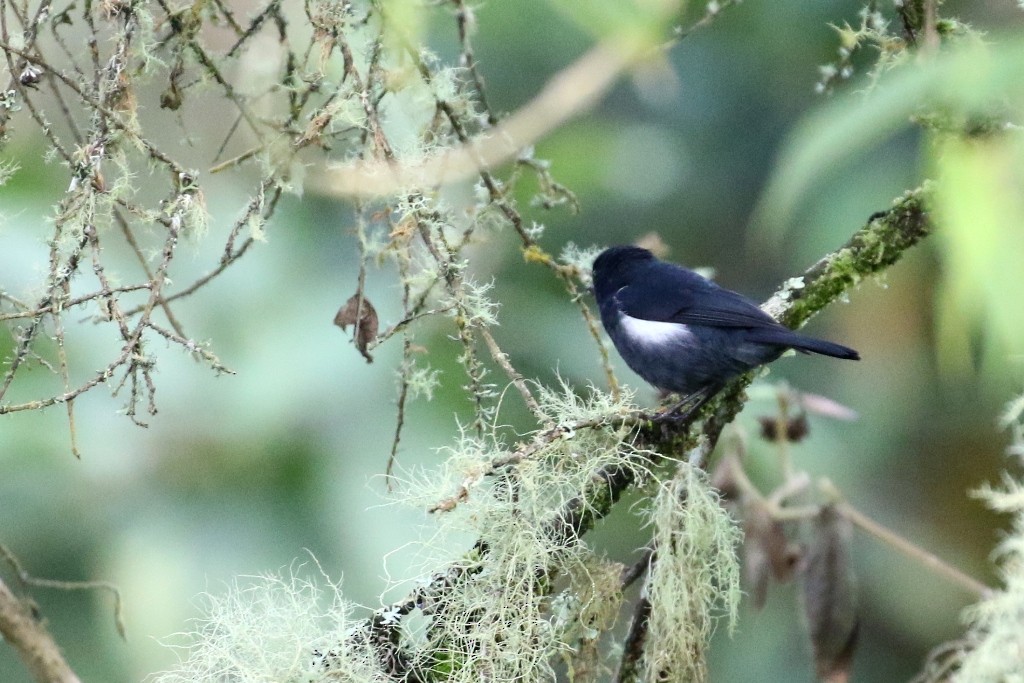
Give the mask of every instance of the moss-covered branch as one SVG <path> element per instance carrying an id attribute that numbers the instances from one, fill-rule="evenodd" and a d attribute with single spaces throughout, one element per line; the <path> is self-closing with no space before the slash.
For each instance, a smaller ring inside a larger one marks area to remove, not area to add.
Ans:
<path id="1" fill-rule="evenodd" d="M 547 542 L 569 553 L 598 520 L 610 513 L 624 492 L 636 484 L 652 464 L 652 459 L 666 456 L 678 459 L 701 443 L 703 452 L 710 452 L 726 426 L 743 408 L 750 375 L 737 379 L 699 414 L 679 422 L 651 422 L 643 412 L 617 412 L 553 426 L 538 432 L 530 442 L 495 460 L 487 475 L 514 481 L 518 469 L 542 461 L 546 454 L 590 431 L 610 434 L 633 444 L 631 453 L 593 471 L 575 495 L 570 495 L 544 525 Z M 892 209 L 877 214 L 840 249 L 826 256 L 799 277 L 789 281 L 766 304 L 766 308 L 787 324 L 797 326 L 841 297 L 865 277 L 885 270 L 931 232 L 926 188 L 919 188 L 896 200 Z M 489 565 L 503 549 L 481 539 L 468 555 L 448 571 L 437 572 L 429 582 L 404 600 L 378 612 L 372 628 L 383 659 L 392 664 L 417 661 L 403 641 L 401 624 L 417 607 L 431 615 L 431 605 L 445 604 L 450 593 L 462 590 L 478 573 L 490 571 Z M 476 492 L 464 484 L 459 495 L 432 509 L 446 515 Z M 556 555 L 543 571 L 549 580 L 537 583 L 538 590 L 548 590 L 551 577 L 558 572 L 563 559 Z M 392 672 L 400 677 L 414 675 L 415 667 L 398 665 Z M 625 665 L 626 680 L 631 680 L 640 669 Z M 705 468 L 705 460 L 696 464 Z"/>

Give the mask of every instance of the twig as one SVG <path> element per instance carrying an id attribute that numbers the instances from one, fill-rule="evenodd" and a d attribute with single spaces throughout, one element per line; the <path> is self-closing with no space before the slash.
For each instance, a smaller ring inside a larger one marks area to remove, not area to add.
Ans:
<path id="1" fill-rule="evenodd" d="M 505 372 L 522 397 L 527 407 L 535 418 L 542 418 L 543 414 L 539 405 L 527 386 L 523 377 L 511 364 L 506 353 L 501 350 L 490 331 L 487 327 L 481 326 L 480 334 L 489 350 L 491 356 Z"/>
<path id="2" fill-rule="evenodd" d="M 649 544 L 642 550 L 641 556 L 635 563 L 624 569 L 620 578 L 621 587 L 623 591 L 628 588 L 638 579 L 646 573 L 650 568 L 654 553 L 653 545 Z"/>
<path id="3" fill-rule="evenodd" d="M 599 44 L 553 77 L 537 96 L 486 134 L 425 161 L 409 164 L 398 164 L 391 161 L 357 161 L 316 174 L 315 190 L 335 196 L 351 196 L 372 197 L 389 195 L 409 187 L 430 187 L 457 182 L 497 167 L 517 157 L 522 149 L 529 146 L 592 104 L 616 81 L 620 74 L 647 52 L 643 46 L 620 36 L 616 36 Z"/>
<path id="4" fill-rule="evenodd" d="M 69 666 L 58 646 L 39 617 L 34 606 L 19 599 L 10 590 L 4 582 L 0 579 L 0 635 L 17 652 L 33 679 L 39 683 L 81 683 L 79 678 Z"/>
<path id="5" fill-rule="evenodd" d="M 618 671 L 616 677 L 616 683 L 626 683 L 640 680 L 640 670 L 649 627 L 649 620 L 652 608 L 650 601 L 646 596 L 641 595 L 635 604 L 630 623 L 630 627 L 623 644 L 623 650 Z"/>
<path id="6" fill-rule="evenodd" d="M 169 341 L 173 342 L 181 346 L 187 351 L 200 357 L 208 363 L 216 372 L 232 375 L 237 373 L 221 363 L 217 356 L 210 352 L 194 341 L 183 337 L 152 322 L 153 321 L 147 320 L 145 326 L 155 331 Z"/>
<path id="7" fill-rule="evenodd" d="M 843 248 L 830 255 L 804 274 L 803 298 L 783 297 L 781 291 L 772 298 L 776 315 L 787 320 L 801 322 L 839 297 L 860 278 L 884 269 L 899 259 L 901 254 L 929 234 L 931 225 L 924 207 L 926 191 L 920 188 L 899 199 L 894 208 L 857 232 Z M 653 425 L 644 421 L 636 432 L 637 438 L 647 449 L 663 453 L 687 453 L 702 439 L 706 448 L 714 448 L 723 429 L 744 406 L 743 391 L 751 379 L 749 374 L 736 380 L 703 408 L 701 413 L 676 424 Z M 555 543 L 580 537 L 594 526 L 595 522 L 610 512 L 624 491 L 634 484 L 635 471 L 628 461 L 594 472 L 586 488 L 567 501 L 547 526 Z M 489 548 L 478 542 L 466 560 L 453 564 L 450 571 L 460 578 L 453 580 L 447 571 L 440 573 L 425 586 L 419 588 L 406 600 L 379 611 L 383 618 L 373 621 L 387 652 L 402 652 L 402 620 L 416 605 L 439 600 L 473 572 L 480 571 Z M 544 431 L 539 441 L 562 438 L 571 431 L 564 427 L 555 427 Z M 881 234 L 887 238 L 884 263 L 878 257 L 878 241 Z M 692 433 L 691 424 L 703 417 L 699 434 Z M 643 624 L 634 615 L 634 624 Z"/>
<path id="8" fill-rule="evenodd" d="M 46 579 L 32 576 L 21 564 L 11 550 L 4 545 L 0 543 L 0 554 L 13 570 L 19 582 L 24 586 L 28 586 L 68 591 L 93 590 L 103 590 L 108 592 L 112 595 L 114 603 L 113 615 L 115 628 L 123 640 L 127 637 L 123 620 L 123 602 L 120 591 L 114 584 L 106 581 L 69 581 Z"/>
<path id="9" fill-rule="evenodd" d="M 865 515 L 846 501 L 837 504 L 837 511 L 868 534 L 889 545 L 913 560 L 923 565 L 949 581 L 963 588 L 979 600 L 990 598 L 994 594 L 994 590 L 928 551 L 913 543 Z"/>

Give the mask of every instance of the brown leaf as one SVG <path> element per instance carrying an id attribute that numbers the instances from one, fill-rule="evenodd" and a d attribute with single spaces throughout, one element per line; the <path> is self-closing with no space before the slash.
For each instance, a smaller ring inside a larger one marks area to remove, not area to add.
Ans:
<path id="1" fill-rule="evenodd" d="M 813 648 L 818 679 L 830 683 L 841 683 L 849 679 L 858 630 L 855 577 L 851 564 L 850 549 L 852 526 L 848 519 L 838 513 L 834 505 L 825 505 L 811 523 L 810 539 L 800 568 L 802 595 L 805 615 Z"/>
<path id="2" fill-rule="evenodd" d="M 770 578 L 780 583 L 787 581 L 792 577 L 800 555 L 798 547 L 786 535 L 782 523 L 772 517 L 770 509 L 761 500 L 750 500 L 743 508 L 744 522 L 743 561 L 744 575 L 755 609 L 761 609 L 765 603 Z"/>
<path id="3" fill-rule="evenodd" d="M 800 556 L 800 547 L 787 536 L 783 524 L 774 518 L 772 510 L 762 497 L 746 495 L 741 481 L 746 479 L 738 452 L 729 449 L 719 460 L 712 474 L 712 485 L 717 488 L 728 502 L 736 504 L 744 525 L 744 535 L 742 551 L 744 582 L 756 609 L 761 609 L 765 602 L 770 581 L 784 582 L 792 578 Z"/>
<path id="4" fill-rule="evenodd" d="M 357 292 L 339 310 L 334 318 L 334 324 L 346 331 L 348 325 L 354 325 L 354 342 L 358 350 L 369 363 L 374 361 L 368 350 L 369 343 L 377 337 L 379 326 L 378 315 L 369 300 Z"/>
<path id="5" fill-rule="evenodd" d="M 711 483 L 722 495 L 728 501 L 742 501 L 742 491 L 739 486 L 738 479 L 742 474 L 742 465 L 739 460 L 739 456 L 735 450 L 728 450 L 719 460 L 712 471 Z"/>

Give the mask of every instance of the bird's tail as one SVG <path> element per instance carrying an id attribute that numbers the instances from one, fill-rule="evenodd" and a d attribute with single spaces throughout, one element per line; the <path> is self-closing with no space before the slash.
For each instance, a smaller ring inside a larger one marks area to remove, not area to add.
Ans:
<path id="1" fill-rule="evenodd" d="M 856 360 L 860 360 L 859 353 L 855 350 L 837 343 L 827 341 L 809 337 L 799 336 L 799 343 L 793 344 L 793 348 L 801 351 L 814 353 L 842 359 Z"/>
<path id="2" fill-rule="evenodd" d="M 818 354 L 843 359 L 860 360 L 859 353 L 855 350 L 840 344 L 807 336 L 783 328 L 760 331 L 755 340 L 763 343 L 776 344 L 793 348 L 801 352 Z"/>

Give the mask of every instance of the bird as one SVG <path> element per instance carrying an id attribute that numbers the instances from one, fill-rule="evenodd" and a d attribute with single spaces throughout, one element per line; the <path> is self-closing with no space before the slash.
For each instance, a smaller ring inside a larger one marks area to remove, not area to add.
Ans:
<path id="1" fill-rule="evenodd" d="M 730 379 L 776 359 L 789 349 L 843 359 L 860 360 L 859 352 L 840 344 L 803 335 L 789 329 L 764 312 L 753 300 L 721 286 L 685 267 L 658 259 L 649 250 L 634 246 L 619 245 L 607 248 L 595 258 L 592 270 L 593 289 L 603 326 L 624 362 L 644 380 L 659 390 L 680 395 L 684 399 L 664 413 L 676 417 L 690 415 L 726 385 Z M 692 404 L 684 414 L 679 411 L 686 404 Z"/>

